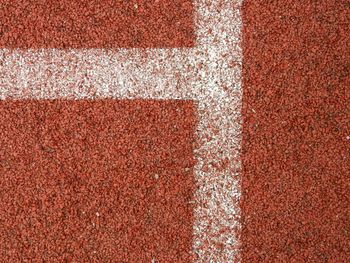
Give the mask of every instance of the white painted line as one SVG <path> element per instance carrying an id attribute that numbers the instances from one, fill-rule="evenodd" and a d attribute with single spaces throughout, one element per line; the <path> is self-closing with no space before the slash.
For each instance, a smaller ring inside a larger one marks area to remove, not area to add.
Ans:
<path id="1" fill-rule="evenodd" d="M 241 131 L 241 102 L 242 98 L 241 77 L 242 56 L 241 47 L 241 0 L 196 0 L 197 47 L 193 48 L 163 49 L 129 49 L 107 50 L 100 49 L 78 50 L 60 50 L 50 49 L 21 51 L 0 49 L 0 99 L 22 99 L 27 98 L 44 99 L 63 98 L 78 99 L 111 98 L 124 99 L 141 98 L 164 99 L 192 99 L 197 101 L 200 120 L 198 128 L 198 148 L 195 153 L 198 160 L 195 172 L 199 189 L 196 194 L 197 207 L 195 212 L 196 220 L 194 227 L 194 242 L 193 249 L 199 256 L 198 262 L 235 262 L 239 260 L 238 235 L 240 212 L 238 204 L 240 193 L 239 187 Z"/>

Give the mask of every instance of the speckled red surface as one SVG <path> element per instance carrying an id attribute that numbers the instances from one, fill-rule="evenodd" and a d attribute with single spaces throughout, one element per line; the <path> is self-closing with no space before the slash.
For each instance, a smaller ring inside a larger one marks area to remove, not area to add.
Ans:
<path id="1" fill-rule="evenodd" d="M 129 1 L 99 0 L 88 1 L 84 0 L 61 0 L 57 1 L 27 0 L 0 0 L 0 47 L 5 48 L 107 48 L 134 47 L 190 47 L 194 45 L 194 13 L 193 0 L 178 0 L 174 1 L 164 0 L 133 0 Z"/>
<path id="2" fill-rule="evenodd" d="M 304 1 L 285 0 L 281 1 L 254 0 L 244 2 L 243 13 L 243 46 L 244 52 L 243 75 L 243 115 L 244 119 L 243 132 L 243 151 L 242 202 L 243 229 L 241 237 L 243 262 L 324 262 L 343 263 L 350 262 L 350 32 L 350 2 L 342 0 Z"/>
<path id="3" fill-rule="evenodd" d="M 191 101 L 119 100 L 37 100 L 14 101 L 0 101 L 0 248 L 0 262 L 189 262 L 192 256 L 193 198 L 195 187 L 193 172 L 194 161 L 193 152 L 194 132 L 197 121 L 196 107 Z"/>
<path id="4" fill-rule="evenodd" d="M 194 211 L 193 145 L 197 119 L 194 103 L 189 101 L 97 100 L 13 101 L 0 101 L 0 227 L 0 262 L 192 262 Z M 350 3 L 344 0 L 303 1 L 287 0 L 278 1 L 246 0 L 243 4 L 243 127 L 241 204 L 242 230 L 240 238 L 242 262 L 350 262 L 350 145 L 350 36 L 349 31 Z M 194 10 L 193 1 L 138 0 L 132 1 L 0 1 L 0 48 L 23 49 L 60 48 L 64 51 L 74 48 L 118 48 L 193 47 L 195 43 Z M 36 78 L 28 65 L 12 82 L 4 81 L 0 91 L 11 94 Z M 10 70 L 26 65 L 20 54 Z M 34 86 L 28 87 L 33 93 L 45 96 L 45 90 Z M 213 31 L 222 28 L 214 18 Z M 52 76 L 48 87 L 59 80 Z M 4 62 L 0 66 L 11 67 Z"/>

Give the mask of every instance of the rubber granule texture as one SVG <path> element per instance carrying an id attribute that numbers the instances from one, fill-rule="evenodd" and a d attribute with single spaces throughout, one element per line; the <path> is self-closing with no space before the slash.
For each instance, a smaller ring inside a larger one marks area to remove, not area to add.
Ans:
<path id="1" fill-rule="evenodd" d="M 169 100 L 165 101 L 147 100 L 32 100 L 14 101 L 0 101 L 0 248 L 0 262 L 188 262 L 192 260 L 193 227 L 194 219 L 193 202 L 195 187 L 193 171 L 194 163 L 193 146 L 196 123 L 196 107 L 192 101 Z"/>
<path id="2" fill-rule="evenodd" d="M 243 262 L 326 262 L 343 263 L 350 262 L 350 32 L 350 2 L 345 0 L 301 1 L 288 0 L 282 1 L 244 1 L 243 12 L 243 44 L 244 52 L 243 75 L 243 114 L 244 118 L 243 135 L 243 165 L 241 206 L 243 219 L 243 228 L 241 237 Z"/>
<path id="3" fill-rule="evenodd" d="M 0 48 L 9 48 L 37 49 L 44 48 L 95 48 L 166 47 L 170 48 L 179 47 L 192 47 L 194 43 L 194 8 L 191 0 L 179 0 L 175 1 L 163 0 L 133 0 L 129 1 L 103 0 L 61 0 L 57 1 L 21 0 L 0 0 Z"/>

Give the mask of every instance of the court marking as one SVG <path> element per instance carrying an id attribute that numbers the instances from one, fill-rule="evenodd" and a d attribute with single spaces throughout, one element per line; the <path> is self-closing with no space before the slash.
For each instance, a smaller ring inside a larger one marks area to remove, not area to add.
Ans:
<path id="1" fill-rule="evenodd" d="M 193 251 L 198 255 L 198 262 L 234 262 L 239 260 L 239 244 L 240 212 L 238 203 L 240 196 L 240 172 L 241 166 L 240 157 L 242 116 L 241 111 L 242 92 L 241 81 L 242 56 L 241 43 L 241 0 L 197 0 L 195 3 L 197 44 L 195 48 L 157 49 L 124 49 L 110 50 L 98 49 L 66 50 L 52 49 L 30 50 L 14 50 L 4 49 L 0 50 L 0 99 L 89 99 L 104 98 L 127 99 L 183 99 L 194 100 L 198 103 L 199 123 L 197 130 L 198 140 L 195 155 L 198 161 L 194 171 L 198 186 L 195 198 L 196 202 Z"/>

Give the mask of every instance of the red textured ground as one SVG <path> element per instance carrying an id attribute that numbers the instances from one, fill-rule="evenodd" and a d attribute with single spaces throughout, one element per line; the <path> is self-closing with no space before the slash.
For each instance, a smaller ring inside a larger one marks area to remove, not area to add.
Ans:
<path id="1" fill-rule="evenodd" d="M 190 262 L 192 253 L 193 195 L 195 190 L 193 171 L 194 162 L 193 151 L 194 133 L 197 121 L 195 105 L 190 101 L 117 100 L 49 101 L 8 101 L 0 101 L 0 248 L 0 262 L 7 262 L 153 262 Z"/>
<path id="2" fill-rule="evenodd" d="M 196 122 L 195 104 L 187 101 L 116 101 L 112 100 L 84 101 L 0 101 L 0 262 L 49 261 L 118 262 L 191 262 L 193 214 L 192 199 L 195 191 L 193 173 L 193 145 Z M 349 32 L 350 4 L 345 0 L 302 1 L 288 0 L 279 1 L 245 0 L 243 6 L 243 99 L 242 197 L 241 202 L 243 230 L 241 234 L 242 262 L 350 262 L 350 36 Z M 108 48 L 131 47 L 192 47 L 195 43 L 193 1 L 186 0 L 170 1 L 161 0 L 147 1 L 0 1 L 0 48 Z"/>
<path id="3" fill-rule="evenodd" d="M 243 15 L 244 28 L 243 33 L 244 63 L 243 81 L 244 103 L 243 152 L 242 197 L 243 231 L 241 236 L 243 262 L 326 262 L 343 263 L 350 262 L 350 35 L 349 31 L 350 11 L 350 2 L 345 0 L 301 1 L 288 0 L 280 1 L 253 0 L 244 2 Z"/>
<path id="4" fill-rule="evenodd" d="M 195 44 L 194 29 L 194 9 L 192 0 L 179 0 L 175 1 L 163 0 L 134 0 L 130 1 L 100 0 L 87 1 L 83 0 L 61 0 L 57 1 L 27 0 L 0 0 L 0 48 L 110 48 L 133 47 L 191 47 Z"/>

